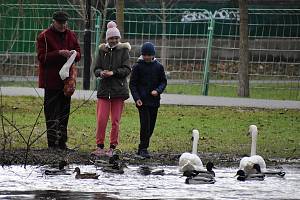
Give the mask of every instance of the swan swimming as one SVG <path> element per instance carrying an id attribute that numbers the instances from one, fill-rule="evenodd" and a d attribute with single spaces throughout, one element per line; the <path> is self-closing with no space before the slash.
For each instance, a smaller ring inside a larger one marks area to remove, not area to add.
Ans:
<path id="1" fill-rule="evenodd" d="M 260 166 L 261 170 L 263 173 L 266 172 L 266 164 L 264 160 L 261 156 L 257 155 L 256 154 L 256 149 L 257 137 L 258 133 L 257 126 L 253 125 L 250 125 L 248 134 L 251 134 L 252 139 L 251 152 L 251 156 L 249 157 L 244 157 L 241 159 L 239 169 L 244 171 L 247 174 L 255 174 L 256 172 L 256 171 L 253 167 L 254 164 L 258 164 Z"/>
<path id="2" fill-rule="evenodd" d="M 192 146 L 192 153 L 186 152 L 181 155 L 179 159 L 179 170 L 180 172 L 191 171 L 195 170 L 198 171 L 204 170 L 203 164 L 201 160 L 197 154 L 197 148 L 199 137 L 199 131 L 195 129 L 192 132 L 193 145 Z"/>

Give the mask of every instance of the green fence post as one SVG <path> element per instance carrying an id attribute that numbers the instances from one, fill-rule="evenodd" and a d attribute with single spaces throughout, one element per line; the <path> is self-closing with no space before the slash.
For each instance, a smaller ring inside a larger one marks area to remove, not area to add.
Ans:
<path id="1" fill-rule="evenodd" d="M 95 32 L 96 37 L 95 46 L 94 59 L 96 59 L 98 51 L 98 47 L 100 44 L 100 39 L 101 39 L 100 37 L 101 33 L 100 35 L 101 19 L 101 14 L 98 9 L 97 11 L 96 9 L 96 15 Z M 98 78 L 96 78 L 95 81 L 95 89 L 98 90 L 98 87 L 100 83 L 100 79 Z M 95 61 L 96 63 L 96 60 Z"/>
<path id="2" fill-rule="evenodd" d="M 206 96 L 208 95 L 209 77 L 209 69 L 211 54 L 212 43 L 214 30 L 215 20 L 213 16 L 211 16 L 210 21 L 210 23 L 208 29 L 209 36 L 208 39 L 207 51 L 205 61 L 205 68 L 203 78 L 203 80 L 202 95 Z"/>
<path id="3" fill-rule="evenodd" d="M 100 44 L 100 35 L 101 19 L 101 14 L 99 10 L 96 10 L 96 17 L 95 32 L 96 37 L 95 46 L 95 50 L 94 55 L 95 53 L 95 58 L 96 58 L 98 51 L 98 47 Z"/>

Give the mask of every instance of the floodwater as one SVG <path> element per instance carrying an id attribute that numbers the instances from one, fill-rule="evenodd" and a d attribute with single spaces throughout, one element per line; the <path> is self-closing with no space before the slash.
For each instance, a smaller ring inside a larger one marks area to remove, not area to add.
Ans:
<path id="1" fill-rule="evenodd" d="M 300 164 L 296 165 L 283 165 L 281 166 L 286 173 L 285 178 L 270 177 L 266 177 L 264 181 L 248 181 L 242 182 L 238 181 L 234 178 L 237 168 L 219 168 L 215 169 L 216 177 L 216 183 L 204 185 L 191 185 L 185 184 L 185 177 L 181 177 L 176 166 L 160 166 L 159 169 L 164 169 L 166 173 L 164 176 L 156 175 L 143 176 L 139 174 L 137 166 L 129 166 L 122 175 L 105 173 L 91 165 L 79 166 L 82 172 L 96 172 L 100 175 L 98 180 L 85 180 L 75 179 L 75 174 L 67 176 L 49 176 L 43 175 L 43 168 L 35 166 L 29 166 L 25 169 L 21 166 L 0 167 L 0 199 L 69 199 L 73 200 L 90 199 L 300 199 Z M 70 171 L 79 165 L 70 165 Z"/>

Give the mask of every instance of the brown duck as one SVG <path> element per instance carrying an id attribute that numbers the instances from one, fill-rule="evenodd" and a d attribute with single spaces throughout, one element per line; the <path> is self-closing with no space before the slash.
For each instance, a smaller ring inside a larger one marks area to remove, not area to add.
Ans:
<path id="1" fill-rule="evenodd" d="M 78 179 L 98 179 L 99 175 L 98 175 L 95 173 L 85 173 L 81 174 L 80 172 L 80 168 L 78 167 L 76 167 L 73 173 L 77 172 L 76 173 L 75 178 Z"/>

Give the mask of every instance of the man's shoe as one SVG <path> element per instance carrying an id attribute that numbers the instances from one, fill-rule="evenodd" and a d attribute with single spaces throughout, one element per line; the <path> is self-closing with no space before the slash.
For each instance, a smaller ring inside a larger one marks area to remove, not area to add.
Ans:
<path id="1" fill-rule="evenodd" d="M 151 157 L 147 149 L 142 149 L 138 150 L 138 153 L 137 154 L 142 157 L 147 158 L 151 158 Z"/>
<path id="2" fill-rule="evenodd" d="M 71 152 L 76 150 L 68 148 L 66 144 L 62 144 L 64 145 L 59 145 L 59 147 L 58 148 L 63 151 L 70 151 Z"/>
<path id="3" fill-rule="evenodd" d="M 58 149 L 58 147 L 56 146 L 48 146 L 48 150 L 51 151 L 57 151 Z"/>

